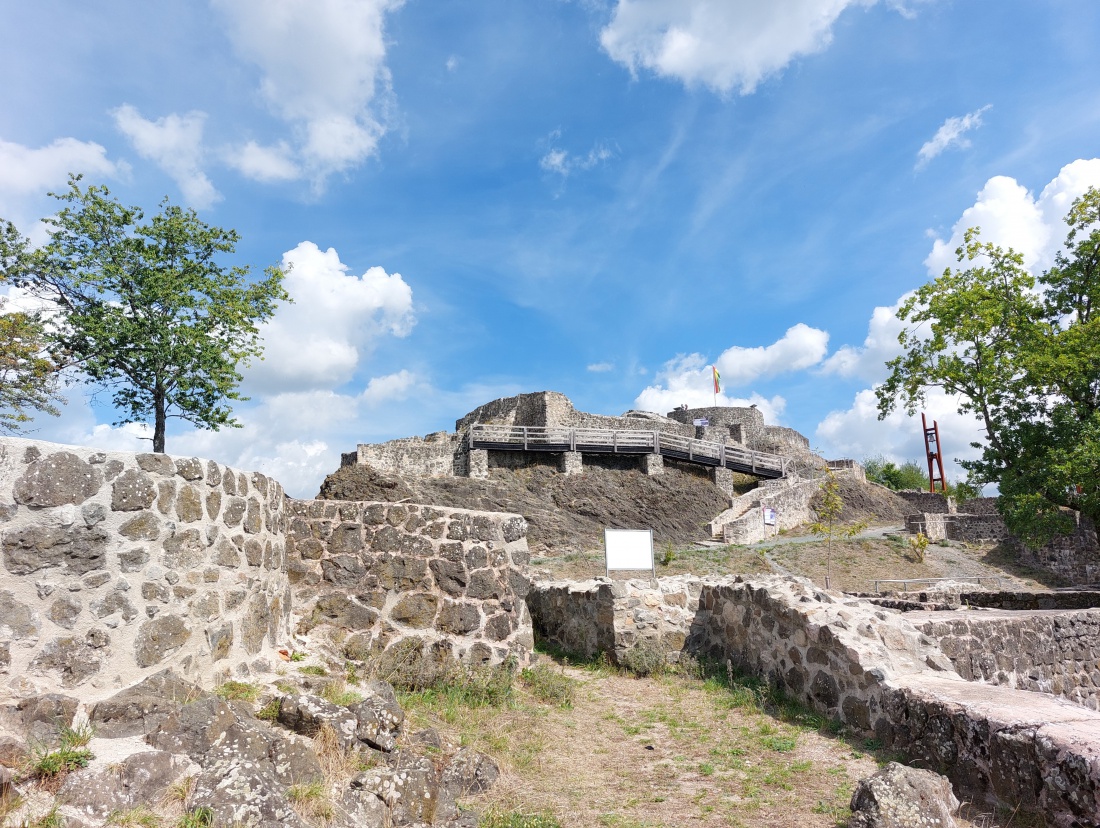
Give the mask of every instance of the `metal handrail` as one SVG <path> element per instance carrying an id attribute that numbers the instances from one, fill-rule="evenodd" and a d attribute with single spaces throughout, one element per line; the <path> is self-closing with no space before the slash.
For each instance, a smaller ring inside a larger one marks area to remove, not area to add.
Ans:
<path id="1" fill-rule="evenodd" d="M 781 476 L 786 474 L 788 458 L 748 449 L 740 445 L 695 439 L 653 430 L 624 430 L 535 426 L 512 426 L 476 423 L 470 427 L 470 439 L 474 441 L 513 445 L 524 450 L 541 445 L 567 445 L 575 452 L 577 445 L 607 447 L 613 454 L 625 450 L 647 449 L 656 454 L 686 454 L 689 460 L 714 459 L 721 467 L 728 467 L 733 463 L 748 466 L 754 471 L 761 470 L 778 471 Z"/>
<path id="2" fill-rule="evenodd" d="M 970 582 L 977 581 L 979 586 L 983 579 L 994 581 L 998 586 L 1003 583 L 1003 579 L 999 576 L 983 576 L 965 575 L 954 577 L 924 578 L 900 579 L 874 579 L 874 592 L 879 593 L 879 585 L 887 583 L 907 584 L 916 583 L 955 582 Z"/>

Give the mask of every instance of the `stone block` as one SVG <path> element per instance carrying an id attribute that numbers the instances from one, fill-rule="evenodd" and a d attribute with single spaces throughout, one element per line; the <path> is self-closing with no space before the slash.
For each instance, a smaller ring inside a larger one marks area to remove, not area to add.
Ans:
<path id="1" fill-rule="evenodd" d="M 63 451 L 53 453 L 31 463 L 13 485 L 12 494 L 16 503 L 36 507 L 51 507 L 72 504 L 80 504 L 98 492 L 103 483 L 103 477 L 98 469 L 80 459 L 77 455 Z"/>
<path id="2" fill-rule="evenodd" d="M 175 615 L 161 615 L 143 623 L 139 629 L 135 644 L 134 658 L 139 667 L 150 667 L 163 661 L 168 655 L 182 647 L 192 635 L 185 620 Z"/>
<path id="3" fill-rule="evenodd" d="M 150 507 L 157 496 L 157 488 L 152 479 L 149 475 L 134 469 L 128 469 L 116 478 L 112 485 L 112 494 L 111 507 L 113 511 L 140 511 Z"/>

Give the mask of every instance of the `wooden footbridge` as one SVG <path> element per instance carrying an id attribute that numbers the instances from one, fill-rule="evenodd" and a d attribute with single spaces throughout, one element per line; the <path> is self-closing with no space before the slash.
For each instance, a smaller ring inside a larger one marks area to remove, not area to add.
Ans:
<path id="1" fill-rule="evenodd" d="M 657 431 L 554 427 L 509 426 L 485 424 L 476 424 L 470 427 L 469 444 L 471 449 L 496 451 L 569 452 L 630 455 L 652 454 L 709 467 L 722 468 L 762 478 L 776 479 L 786 476 L 788 457 L 750 450 L 741 445 L 694 439 Z"/>

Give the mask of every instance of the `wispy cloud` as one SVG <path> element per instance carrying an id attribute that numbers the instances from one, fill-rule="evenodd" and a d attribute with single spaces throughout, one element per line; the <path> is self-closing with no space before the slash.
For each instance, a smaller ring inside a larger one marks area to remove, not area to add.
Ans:
<path id="1" fill-rule="evenodd" d="M 918 154 L 917 169 L 921 168 L 933 159 L 951 147 L 965 148 L 971 145 L 970 140 L 965 137 L 967 133 L 981 126 L 983 113 L 990 109 L 992 105 L 987 105 L 977 110 L 960 117 L 949 117 L 940 127 L 932 138 L 921 146 Z"/>
<path id="2" fill-rule="evenodd" d="M 208 208 L 223 198 L 203 171 L 203 130 L 206 114 L 195 110 L 182 115 L 173 113 L 154 121 L 144 118 L 135 107 L 125 104 L 112 111 L 118 129 L 128 138 L 138 154 L 160 166 L 178 185 L 186 202 L 197 209 Z"/>

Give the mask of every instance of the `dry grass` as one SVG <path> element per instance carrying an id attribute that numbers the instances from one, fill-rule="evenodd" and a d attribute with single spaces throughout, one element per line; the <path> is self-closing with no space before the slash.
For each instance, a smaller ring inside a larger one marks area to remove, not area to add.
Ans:
<path id="1" fill-rule="evenodd" d="M 766 690 L 746 685 L 731 690 L 721 682 L 678 675 L 639 679 L 609 668 L 554 667 L 577 683 L 571 708 L 541 702 L 521 683 L 510 706 L 472 709 L 451 705 L 441 698 L 406 697 L 410 728 L 435 727 L 461 743 L 490 754 L 501 765 L 501 778 L 490 791 L 465 803 L 481 812 L 550 814 L 563 824 L 627 828 L 729 828 L 828 828 L 846 824 L 851 793 L 857 781 L 873 773 L 887 757 L 861 741 L 839 737 L 812 716 L 795 716 L 772 703 Z M 980 821 L 959 820 L 961 826 L 1022 826 L 984 816 Z"/>
<path id="2" fill-rule="evenodd" d="M 884 537 L 833 542 L 831 584 L 842 591 L 863 592 L 872 591 L 875 578 L 934 578 L 992 576 L 1001 577 L 1006 588 L 1032 590 L 1057 586 L 1049 576 L 1015 563 L 1011 555 L 994 544 L 975 545 L 950 542 L 931 543 L 927 548 L 923 561 L 917 561 L 908 543 L 908 536 L 903 533 Z M 754 547 L 676 548 L 668 566 L 657 565 L 657 576 L 692 574 L 697 576 L 786 572 L 808 578 L 824 586 L 826 570 L 825 541 L 793 532 Z M 584 579 L 604 574 L 603 550 L 592 550 L 586 553 L 536 559 L 532 565 L 557 579 Z M 665 553 L 664 547 L 654 551 L 658 559 Z M 787 542 L 796 537 L 800 542 Z"/>

